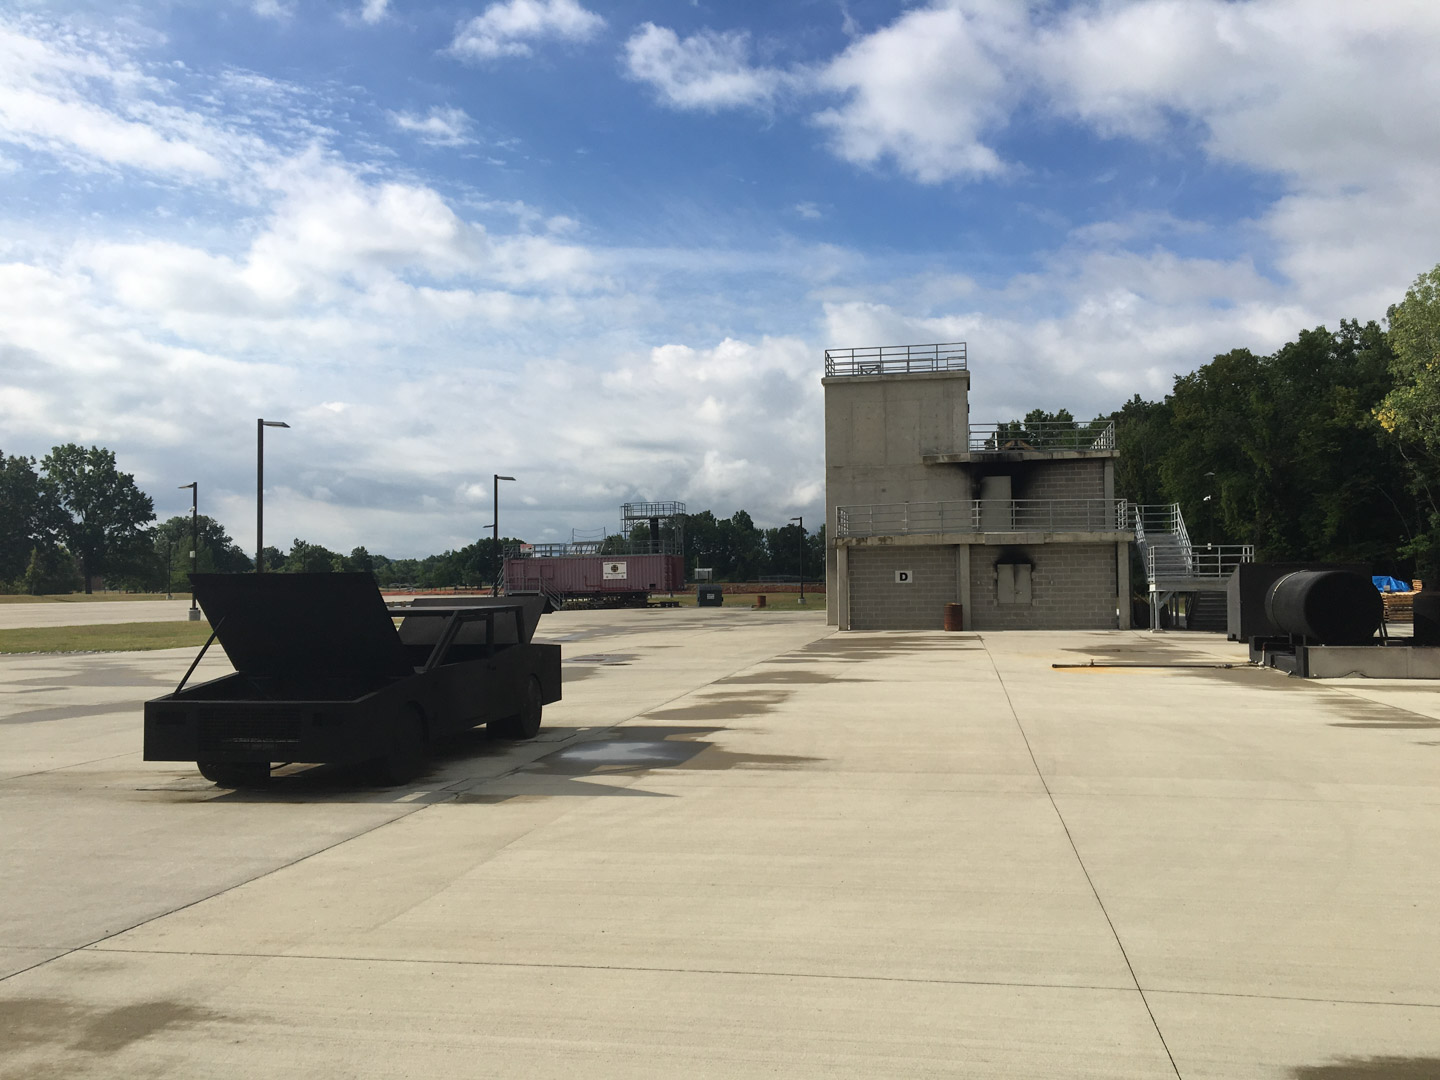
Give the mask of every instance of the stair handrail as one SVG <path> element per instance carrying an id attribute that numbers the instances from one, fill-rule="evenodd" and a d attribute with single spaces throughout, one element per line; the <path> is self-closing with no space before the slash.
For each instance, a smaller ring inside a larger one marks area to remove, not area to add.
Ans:
<path id="1" fill-rule="evenodd" d="M 1179 538 L 1187 576 L 1192 576 L 1194 572 L 1194 556 L 1193 547 L 1183 517 L 1179 502 L 1172 504 L 1174 517 L 1175 527 L 1174 531 Z"/>

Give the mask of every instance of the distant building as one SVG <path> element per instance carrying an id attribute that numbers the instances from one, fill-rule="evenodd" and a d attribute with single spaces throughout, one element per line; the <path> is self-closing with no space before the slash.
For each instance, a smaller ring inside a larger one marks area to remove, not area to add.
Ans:
<path id="1" fill-rule="evenodd" d="M 826 350 L 825 401 L 828 621 L 844 629 L 939 629 L 947 602 L 963 604 L 965 629 L 1109 629 L 1130 627 L 1130 543 L 1134 538 L 1129 507 L 1114 496 L 1115 443 L 1113 425 L 1043 425 L 969 421 L 967 346 L 957 344 Z"/>

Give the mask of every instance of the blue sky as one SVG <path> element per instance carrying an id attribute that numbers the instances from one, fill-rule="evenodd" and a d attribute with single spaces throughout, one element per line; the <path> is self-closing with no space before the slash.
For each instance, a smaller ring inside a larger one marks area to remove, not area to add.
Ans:
<path id="1" fill-rule="evenodd" d="M 763 524 L 823 517 L 821 361 L 824 347 L 968 340 L 975 420 L 1002 420 L 1036 407 L 1106 412 L 1235 346 L 1270 351 L 1303 327 L 1376 317 L 1438 259 L 1440 7 L 1426 0 L 1185 0 L 704 3 L 541 0 L 435 4 L 412 0 L 171 0 L 167 4 L 0 3 L 0 450 L 39 456 L 60 441 L 110 446 L 168 516 L 187 502 L 175 485 L 199 479 L 204 504 L 247 548 L 253 539 L 254 417 L 289 420 L 267 440 L 267 537 L 412 556 L 467 544 L 491 521 L 490 473 L 517 475 L 501 499 L 504 531 L 540 542 L 611 522 L 626 498 L 677 499 L 724 514 L 745 507 Z"/>

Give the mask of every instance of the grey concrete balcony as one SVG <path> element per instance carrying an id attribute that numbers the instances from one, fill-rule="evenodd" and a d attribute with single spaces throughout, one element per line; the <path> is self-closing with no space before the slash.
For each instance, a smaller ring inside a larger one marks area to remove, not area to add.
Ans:
<path id="1" fill-rule="evenodd" d="M 1130 537 L 1133 519 L 1127 500 L 1106 499 L 1008 500 L 980 499 L 838 506 L 836 510 L 835 536 L 837 540 L 879 537 L 948 537 L 960 543 L 967 534 L 981 537 L 977 542 L 995 542 L 993 536 L 1015 537 L 1007 542 L 1044 542 L 1061 534 L 1075 534 L 1075 539 L 1096 537 L 1111 541 Z"/>

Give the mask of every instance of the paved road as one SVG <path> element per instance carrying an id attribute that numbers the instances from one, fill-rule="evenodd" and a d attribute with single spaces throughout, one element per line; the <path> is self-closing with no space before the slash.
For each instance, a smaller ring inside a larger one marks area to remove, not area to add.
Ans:
<path id="1" fill-rule="evenodd" d="M 60 626 L 70 626 L 140 622 L 185 621 L 191 603 L 187 600 L 136 600 L 132 601 L 77 601 L 0 604 L 0 629 Z"/>
<path id="2" fill-rule="evenodd" d="M 1440 716 L 1432 685 L 1350 681 L 1320 686 L 1249 668 L 1118 667 L 1054 670 L 1052 662 L 1199 663 L 1239 658 L 1218 636 L 1146 633 L 829 635 L 819 618 L 722 609 L 549 615 L 545 631 L 566 640 L 566 700 L 549 708 L 541 741 L 516 746 L 472 738 L 447 748 L 423 783 L 378 791 L 323 770 L 289 770 L 266 793 L 222 794 L 184 766 L 139 761 L 139 702 L 166 689 L 189 654 L 0 658 L 0 985 L 0 1077 L 391 1076 L 867 1076 L 1379 1079 L 1440 1075 Z"/>

